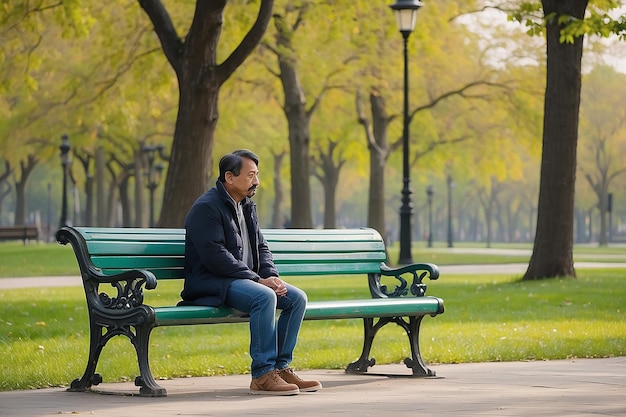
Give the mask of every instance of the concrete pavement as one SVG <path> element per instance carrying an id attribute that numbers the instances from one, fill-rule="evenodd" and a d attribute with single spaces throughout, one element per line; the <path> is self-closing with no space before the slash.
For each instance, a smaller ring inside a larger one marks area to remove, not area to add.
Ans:
<path id="1" fill-rule="evenodd" d="M 164 398 L 147 398 L 129 395 L 138 392 L 132 383 L 105 383 L 95 388 L 108 394 L 67 392 L 62 388 L 4 392 L 0 392 L 0 416 L 19 417 L 23 416 L 38 417 L 58 415 L 114 416 L 118 417 L 161 416 L 422 416 L 626 416 L 626 357 L 602 359 L 579 359 L 548 361 L 430 365 L 437 373 L 437 377 L 424 379 L 347 374 L 338 370 L 310 370 L 299 372 L 302 377 L 319 379 L 325 387 L 320 391 L 288 397 L 256 396 L 248 395 L 249 375 L 186 378 L 160 381 L 161 385 L 167 388 L 168 396 Z M 384 365 L 371 368 L 372 372 L 406 373 L 405 365 Z"/>
<path id="2" fill-rule="evenodd" d="M 526 263 L 509 263 L 507 264 L 441 265 L 439 269 L 441 276 L 461 274 L 502 274 L 523 275 L 529 265 Z M 78 286 L 82 285 L 79 274 L 75 276 L 33 277 L 5 278 L 0 278 L 0 289 L 6 289 L 27 288 L 48 286 L 51 287 L 57 287 Z M 626 268 L 626 262 L 575 262 L 575 268 L 583 269 L 606 268 Z"/>

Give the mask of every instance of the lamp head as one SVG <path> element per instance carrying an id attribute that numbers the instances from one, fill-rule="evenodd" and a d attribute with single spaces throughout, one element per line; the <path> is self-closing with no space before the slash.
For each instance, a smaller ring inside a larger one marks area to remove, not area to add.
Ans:
<path id="1" fill-rule="evenodd" d="M 71 148 L 70 144 L 69 143 L 69 138 L 67 134 L 63 134 L 61 138 L 62 139 L 62 143 L 59 147 L 61 154 L 61 160 L 63 165 L 65 165 L 69 164 L 69 152 Z"/>
<path id="2" fill-rule="evenodd" d="M 418 9 L 424 5 L 420 0 L 396 0 L 396 3 L 389 6 L 394 12 L 398 26 L 400 32 L 407 35 L 414 30 L 416 22 L 416 14 Z"/>

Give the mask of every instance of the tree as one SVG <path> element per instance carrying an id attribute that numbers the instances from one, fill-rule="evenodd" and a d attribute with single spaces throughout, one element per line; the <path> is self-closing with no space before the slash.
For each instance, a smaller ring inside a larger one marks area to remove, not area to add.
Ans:
<path id="1" fill-rule="evenodd" d="M 28 154 L 25 159 L 20 160 L 19 178 L 15 179 L 16 201 L 15 219 L 14 224 L 18 226 L 26 224 L 26 202 L 25 191 L 28 180 L 34 169 L 40 161 L 34 154 Z"/>
<path id="2" fill-rule="evenodd" d="M 12 188 L 9 182 L 9 179 L 13 171 L 9 161 L 5 159 L 4 164 L 4 171 L 0 175 L 0 225 L 2 224 L 2 220 L 3 208 L 4 199 L 10 194 Z"/>
<path id="3" fill-rule="evenodd" d="M 592 10 L 591 17 L 585 18 L 589 0 L 542 0 L 546 42 L 546 86 L 544 104 L 544 115 L 541 170 L 536 233 L 530 262 L 523 279 L 530 280 L 554 277 L 575 277 L 573 258 L 573 235 L 574 201 L 581 81 L 581 64 L 583 49 L 583 35 L 589 33 L 608 34 L 615 31 L 624 34 L 626 19 L 616 22 Z M 538 12 L 539 6 L 535 4 L 522 4 L 522 10 Z M 543 33 L 542 22 L 532 26 L 536 33 Z M 518 13 L 516 20 L 523 20 Z"/>
<path id="4" fill-rule="evenodd" d="M 197 0 L 193 18 L 188 32 L 183 37 L 178 34 L 171 16 L 161 0 L 137 0 L 151 21 L 164 53 L 175 73 L 179 86 L 179 104 L 168 172 L 166 178 L 163 201 L 163 207 L 158 224 L 162 227 L 182 227 L 187 211 L 197 197 L 209 188 L 212 168 L 212 156 L 214 144 L 214 134 L 219 115 L 218 98 L 221 86 L 244 61 L 260 41 L 269 23 L 274 0 L 261 0 L 257 19 L 236 48 L 222 62 L 218 64 L 218 47 L 223 24 L 223 18 L 227 0 Z"/>
<path id="5" fill-rule="evenodd" d="M 610 187 L 615 181 L 617 177 L 626 173 L 626 156 L 623 151 L 626 146 L 626 110 L 623 105 L 624 83 L 626 77 L 607 66 L 601 66 L 594 69 L 585 79 L 582 91 L 581 106 L 581 151 L 579 167 L 585 178 L 596 195 L 600 217 L 599 242 L 600 246 L 606 246 L 608 242 L 607 224 L 608 198 Z"/>

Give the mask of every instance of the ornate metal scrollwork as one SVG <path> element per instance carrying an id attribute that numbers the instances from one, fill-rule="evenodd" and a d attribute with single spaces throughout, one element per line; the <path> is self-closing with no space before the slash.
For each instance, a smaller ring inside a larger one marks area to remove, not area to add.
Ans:
<path id="1" fill-rule="evenodd" d="M 395 275 L 395 278 L 399 280 L 400 284 L 396 285 L 394 291 L 389 293 L 386 285 L 382 285 L 381 288 L 382 293 L 389 297 L 399 297 L 407 295 L 408 291 L 407 286 L 407 281 L 399 275 Z"/>
<path id="2" fill-rule="evenodd" d="M 409 292 L 407 280 L 402 277 L 401 274 L 395 274 L 394 276 L 401 284 L 396 285 L 393 292 L 388 292 L 386 284 L 381 286 L 381 290 L 386 296 L 391 297 L 399 297 L 406 296 Z M 413 277 L 412 282 L 410 286 L 410 292 L 415 296 L 421 297 L 425 295 L 427 286 L 421 282 L 425 276 L 428 273 L 424 272 L 419 276 L 416 271 L 409 271 Z"/>
<path id="3" fill-rule="evenodd" d="M 144 279 L 139 279 L 137 280 L 127 280 L 125 285 L 121 285 L 123 281 L 114 282 L 110 284 L 117 290 L 117 296 L 113 297 L 104 292 L 100 292 L 98 296 L 103 306 L 108 309 L 123 310 L 128 310 L 142 305 L 144 298 L 143 291 Z"/>

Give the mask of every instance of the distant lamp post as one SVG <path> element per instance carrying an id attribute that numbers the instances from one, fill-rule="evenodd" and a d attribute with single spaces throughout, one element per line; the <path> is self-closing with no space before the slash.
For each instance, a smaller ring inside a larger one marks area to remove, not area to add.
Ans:
<path id="1" fill-rule="evenodd" d="M 60 223 L 60 227 L 66 226 L 67 224 L 67 170 L 70 163 L 71 162 L 69 154 L 71 147 L 69 143 L 69 139 L 67 133 L 61 136 L 62 142 L 59 147 L 60 151 L 61 161 L 63 172 L 62 202 L 61 214 Z"/>
<path id="2" fill-rule="evenodd" d="M 453 229 L 452 220 L 453 204 L 452 206 L 453 189 L 455 188 L 455 184 L 450 174 L 447 178 L 448 198 L 448 228 L 447 232 L 448 242 L 448 247 L 451 248 L 453 247 Z"/>
<path id="3" fill-rule="evenodd" d="M 403 37 L 404 65 L 404 97 L 403 120 L 403 175 L 402 204 L 400 210 L 400 245 L 399 264 L 409 264 L 413 262 L 411 250 L 411 223 L 412 207 L 410 195 L 409 144 L 409 118 L 408 81 L 408 40 L 409 36 L 415 27 L 417 10 L 424 4 L 417 0 L 396 0 L 396 3 L 389 6 L 394 12 L 399 30 Z"/>
<path id="4" fill-rule="evenodd" d="M 428 233 L 428 247 L 431 248 L 433 247 L 433 238 L 432 215 L 432 206 L 434 190 L 432 185 L 429 185 L 426 190 L 427 195 L 428 211 L 428 222 L 429 226 Z"/>
<path id="5" fill-rule="evenodd" d="M 148 163 L 148 171 L 145 173 L 147 181 L 146 187 L 148 188 L 150 195 L 150 227 L 155 227 L 154 212 L 154 193 L 159 184 L 163 169 L 163 165 L 160 163 L 155 164 L 156 153 L 162 151 L 162 145 L 143 145 L 142 150 L 146 156 Z"/>
<path id="6" fill-rule="evenodd" d="M 607 196 L 607 201 L 608 223 L 608 242 L 612 242 L 613 238 L 612 225 L 613 197 L 613 193 L 608 193 Z"/>

